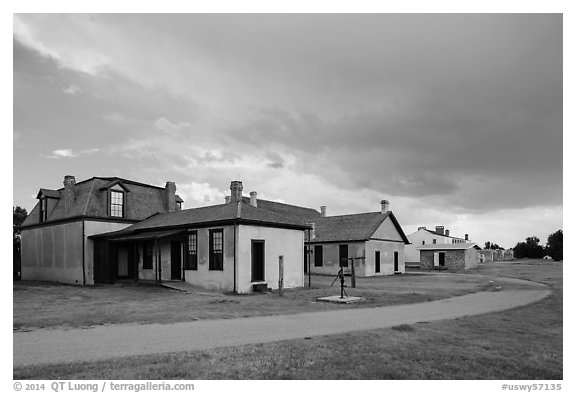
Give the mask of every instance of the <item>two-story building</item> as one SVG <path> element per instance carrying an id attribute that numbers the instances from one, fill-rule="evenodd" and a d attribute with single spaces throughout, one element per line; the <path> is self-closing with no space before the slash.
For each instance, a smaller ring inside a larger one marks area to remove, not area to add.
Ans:
<path id="1" fill-rule="evenodd" d="M 463 238 L 452 236 L 450 235 L 450 231 L 443 226 L 436 226 L 434 231 L 423 226 L 420 226 L 417 231 L 407 236 L 411 244 L 406 246 L 406 263 L 418 265 L 420 262 L 420 247 L 439 244 L 461 244 L 470 242 L 468 234 L 465 234 Z"/>
<path id="2" fill-rule="evenodd" d="M 73 284 L 95 284 L 95 274 L 93 260 L 94 248 L 89 236 L 101 233 L 119 230 L 149 217 L 157 213 L 174 212 L 181 209 L 183 201 L 176 193 L 176 184 L 168 181 L 164 188 L 115 177 L 95 177 L 76 183 L 75 176 L 64 176 L 63 187 L 56 190 L 41 188 L 37 195 L 38 201 L 21 226 L 21 268 L 23 280 L 54 281 Z"/>
<path id="3" fill-rule="evenodd" d="M 283 282 L 285 288 L 300 287 L 304 282 L 303 259 L 305 232 L 311 228 L 299 216 L 315 215 L 313 210 L 266 201 L 259 201 L 253 192 L 250 199 L 242 197 L 242 182 L 236 181 L 231 182 L 231 195 L 224 204 L 181 210 L 182 201 L 175 193 L 175 183 L 169 182 L 162 188 L 118 178 L 94 178 L 78 183 L 70 176 L 66 176 L 62 190 L 41 190 L 38 196 L 39 201 L 22 227 L 22 279 L 54 281 L 83 285 L 114 282 L 121 279 L 154 281 L 158 282 L 176 280 L 211 289 L 244 293 L 270 288 L 278 288 L 280 256 L 283 260 Z"/>

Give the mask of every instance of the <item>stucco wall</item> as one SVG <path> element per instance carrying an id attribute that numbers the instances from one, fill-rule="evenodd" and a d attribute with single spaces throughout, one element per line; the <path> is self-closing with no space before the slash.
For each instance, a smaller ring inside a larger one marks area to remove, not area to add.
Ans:
<path id="1" fill-rule="evenodd" d="M 224 227 L 214 227 L 198 229 L 198 270 L 185 270 L 185 277 L 186 282 L 210 289 L 225 291 L 232 291 L 234 287 L 234 226 L 226 226 Z M 223 257 L 223 270 L 209 270 L 209 229 L 223 229 L 224 256 Z M 170 248 L 169 241 L 163 241 L 164 245 L 162 250 L 163 266 L 162 264 L 163 278 L 168 279 L 170 276 L 170 264 L 164 262 L 164 258 L 170 258 Z"/>
<path id="2" fill-rule="evenodd" d="M 405 273 L 405 244 L 402 242 L 389 242 L 383 241 L 371 240 L 366 243 L 366 258 L 365 263 L 362 268 L 364 270 L 356 275 L 360 276 L 389 275 L 394 274 L 394 252 L 398 252 L 398 272 Z M 375 273 L 375 251 L 380 251 L 380 273 Z"/>
<path id="3" fill-rule="evenodd" d="M 94 221 L 86 220 L 84 224 L 84 229 L 85 239 L 84 237 L 85 246 L 84 250 L 85 254 L 85 263 L 86 285 L 94 285 L 94 241 L 88 238 L 89 236 L 97 234 L 116 231 L 131 225 L 126 223 L 115 223 L 99 221 Z"/>
<path id="4" fill-rule="evenodd" d="M 402 237 L 394 225 L 390 218 L 388 218 L 382 222 L 382 223 L 376 230 L 372 235 L 371 238 L 390 240 L 402 241 Z"/>
<path id="5" fill-rule="evenodd" d="M 331 275 L 337 275 L 339 268 L 339 245 L 344 244 L 348 244 L 348 257 L 363 257 L 365 250 L 365 242 L 351 242 L 349 243 L 343 242 L 341 243 L 312 243 L 312 250 L 314 250 L 314 246 L 319 245 L 323 246 L 323 262 L 322 267 L 314 266 L 314 253 L 311 253 L 310 258 L 310 269 L 312 273 L 315 273 Z M 360 261 L 356 261 L 355 270 L 356 275 L 360 275 L 359 271 L 364 272 L 364 262 Z M 350 273 L 350 267 L 344 269 L 345 273 Z"/>
<path id="6" fill-rule="evenodd" d="M 65 283 L 83 285 L 82 232 L 82 223 L 81 221 L 27 229 L 21 231 L 22 249 L 22 280 L 30 280 L 54 281 Z"/>
<path id="7" fill-rule="evenodd" d="M 264 240 L 265 260 L 264 276 L 269 288 L 277 289 L 279 273 L 279 256 L 284 255 L 284 288 L 304 287 L 303 251 L 304 243 L 304 231 L 280 228 L 240 225 L 238 230 L 237 289 L 239 293 L 252 292 L 251 277 L 252 267 L 251 263 L 252 257 L 251 248 L 252 240 Z"/>

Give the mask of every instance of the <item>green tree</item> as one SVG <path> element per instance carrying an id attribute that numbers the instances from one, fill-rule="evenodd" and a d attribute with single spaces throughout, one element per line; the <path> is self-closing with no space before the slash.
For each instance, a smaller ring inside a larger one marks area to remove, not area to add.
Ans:
<path id="1" fill-rule="evenodd" d="M 14 235 L 19 234 L 21 225 L 25 219 L 27 217 L 28 213 L 26 209 L 19 206 L 15 206 L 17 207 L 13 207 L 13 231 Z"/>
<path id="2" fill-rule="evenodd" d="M 28 214 L 26 209 L 19 206 L 15 206 L 17 207 L 13 207 L 13 278 L 17 280 L 20 279 L 21 263 L 21 252 L 20 229 L 21 226 Z"/>
<path id="3" fill-rule="evenodd" d="M 548 236 L 546 248 L 545 250 L 546 254 L 550 255 L 555 261 L 563 260 L 563 233 L 562 229 L 560 229 L 553 233 Z"/>
<path id="4" fill-rule="evenodd" d="M 539 245 L 540 239 L 535 236 L 527 237 L 525 242 L 518 243 L 514 248 L 514 256 L 517 258 L 532 258 L 539 259 L 544 256 L 544 247 Z"/>
<path id="5" fill-rule="evenodd" d="M 485 242 L 485 249 L 490 250 L 488 249 L 495 250 L 499 250 L 503 249 L 502 247 L 495 243 L 490 243 L 492 242 L 489 241 Z"/>

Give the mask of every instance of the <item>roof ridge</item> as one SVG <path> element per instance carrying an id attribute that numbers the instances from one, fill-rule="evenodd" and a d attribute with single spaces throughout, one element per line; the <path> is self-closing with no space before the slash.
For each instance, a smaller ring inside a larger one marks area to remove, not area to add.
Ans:
<path id="1" fill-rule="evenodd" d="M 261 201 L 265 202 L 278 204 L 286 206 L 295 207 L 300 209 L 304 209 L 314 211 L 318 213 L 320 213 L 315 209 L 313 208 L 296 205 L 291 204 L 283 202 L 274 201 L 260 198 L 257 198 L 257 201 Z M 243 199 L 249 200 L 251 198 L 243 195 L 242 198 Z"/>
<path id="2" fill-rule="evenodd" d="M 391 211 L 386 212 L 386 213 L 382 213 L 378 211 L 376 212 L 370 212 L 358 213 L 354 213 L 338 215 L 334 215 L 322 217 L 319 218 L 331 218 L 346 217 L 351 216 L 370 215 L 377 215 L 387 216 L 387 213 L 392 213 L 391 212 Z"/>

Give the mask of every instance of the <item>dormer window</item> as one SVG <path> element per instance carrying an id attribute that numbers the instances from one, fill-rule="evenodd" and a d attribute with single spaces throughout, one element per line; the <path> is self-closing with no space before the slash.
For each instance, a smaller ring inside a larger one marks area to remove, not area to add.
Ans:
<path id="1" fill-rule="evenodd" d="M 107 196 L 108 206 L 108 216 L 115 218 L 126 218 L 126 195 L 131 191 L 128 189 L 117 180 L 113 181 L 100 188 L 101 191 L 105 192 Z"/>
<path id="2" fill-rule="evenodd" d="M 110 216 L 115 217 L 124 218 L 124 192 L 115 190 L 110 190 Z"/>

